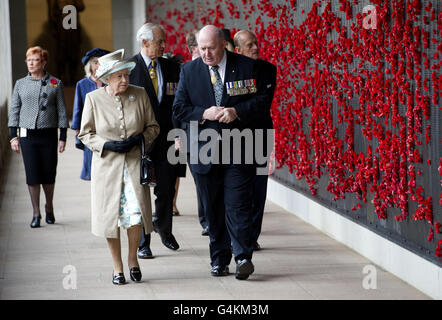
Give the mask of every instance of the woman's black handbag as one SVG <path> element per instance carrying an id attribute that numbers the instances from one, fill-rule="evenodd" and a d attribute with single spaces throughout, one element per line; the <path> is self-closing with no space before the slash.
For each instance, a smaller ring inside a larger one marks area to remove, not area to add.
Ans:
<path id="1" fill-rule="evenodd" d="M 140 175 L 140 182 L 142 186 L 147 185 L 150 187 L 155 187 L 156 185 L 156 180 L 153 162 L 152 161 L 147 154 L 145 150 L 145 143 L 144 136 L 142 136 L 141 151 Z"/>

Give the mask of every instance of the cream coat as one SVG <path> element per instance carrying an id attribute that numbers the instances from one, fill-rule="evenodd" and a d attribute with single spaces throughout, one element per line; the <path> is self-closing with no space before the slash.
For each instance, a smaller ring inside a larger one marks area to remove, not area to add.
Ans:
<path id="1" fill-rule="evenodd" d="M 144 88 L 130 85 L 120 97 L 120 101 L 108 94 L 103 87 L 87 94 L 81 122 L 81 129 L 78 137 L 85 145 L 93 151 L 91 179 L 91 228 L 94 235 L 109 238 L 117 238 L 118 223 L 123 177 L 123 166 L 126 161 L 128 170 L 142 214 L 144 226 L 146 234 L 152 232 L 152 213 L 149 187 L 140 185 L 140 167 L 141 147 L 135 147 L 128 153 L 124 154 L 103 150 L 104 143 L 111 140 L 122 140 L 143 132 L 147 149 L 159 133 L 160 128 L 155 119 L 154 113 Z"/>

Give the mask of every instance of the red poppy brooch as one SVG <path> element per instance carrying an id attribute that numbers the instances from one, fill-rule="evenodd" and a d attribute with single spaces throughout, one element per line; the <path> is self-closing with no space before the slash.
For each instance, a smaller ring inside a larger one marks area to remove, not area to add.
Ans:
<path id="1" fill-rule="evenodd" d="M 57 82 L 58 81 L 54 78 L 51 78 L 50 81 L 50 86 L 56 88 L 58 87 Z"/>

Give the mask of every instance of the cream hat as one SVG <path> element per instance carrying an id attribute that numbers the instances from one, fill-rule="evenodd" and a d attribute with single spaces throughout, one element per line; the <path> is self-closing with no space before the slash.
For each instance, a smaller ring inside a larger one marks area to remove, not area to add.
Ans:
<path id="1" fill-rule="evenodd" d="M 98 57 L 99 67 L 97 71 L 97 79 L 101 81 L 109 76 L 114 73 L 121 70 L 128 69 L 130 73 L 130 71 L 135 67 L 136 63 L 129 59 L 124 59 L 124 49 L 120 49 L 110 53 L 99 58 Z"/>

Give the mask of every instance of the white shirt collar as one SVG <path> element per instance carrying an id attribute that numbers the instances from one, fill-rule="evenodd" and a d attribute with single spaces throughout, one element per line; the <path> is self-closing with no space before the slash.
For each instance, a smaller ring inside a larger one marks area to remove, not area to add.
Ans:
<path id="1" fill-rule="evenodd" d="M 141 56 L 142 54 L 143 60 L 144 60 L 147 67 L 149 67 L 150 64 L 152 60 L 148 57 L 141 51 L 140 50 Z M 153 60 L 156 62 L 156 67 L 158 64 L 158 60 L 157 58 Z"/>
<path id="2" fill-rule="evenodd" d="M 226 50 L 224 50 L 224 55 L 222 59 L 218 65 L 218 71 L 220 75 L 222 81 L 224 84 L 225 73 L 226 69 L 227 57 Z M 208 67 L 211 73 L 212 71 L 210 66 L 208 66 Z"/>
<path id="3" fill-rule="evenodd" d="M 218 65 L 221 70 L 222 68 L 225 72 L 226 67 L 227 57 L 226 51 L 224 49 L 224 55 L 222 59 Z"/>

